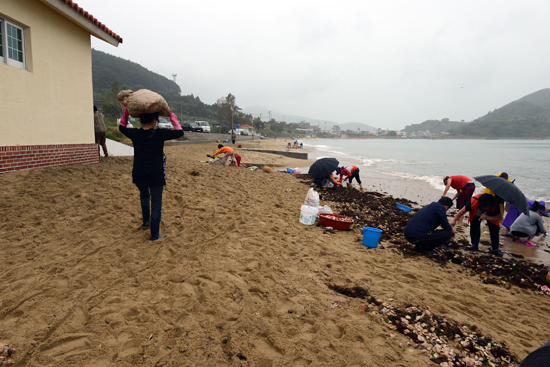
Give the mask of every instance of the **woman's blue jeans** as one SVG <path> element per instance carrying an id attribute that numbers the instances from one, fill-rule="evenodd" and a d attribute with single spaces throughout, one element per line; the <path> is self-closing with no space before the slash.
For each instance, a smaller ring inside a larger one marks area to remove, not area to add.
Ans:
<path id="1" fill-rule="evenodd" d="M 142 211 L 145 220 L 145 213 L 151 213 L 151 223 L 160 223 L 161 219 L 163 185 L 153 186 L 142 184 L 135 184 L 140 192 L 140 199 Z"/>

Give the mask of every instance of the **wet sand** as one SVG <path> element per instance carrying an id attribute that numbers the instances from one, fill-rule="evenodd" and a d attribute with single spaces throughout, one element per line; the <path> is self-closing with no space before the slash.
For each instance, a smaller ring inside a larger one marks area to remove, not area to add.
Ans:
<path id="1" fill-rule="evenodd" d="M 359 230 L 324 234 L 322 228 L 298 223 L 300 208 L 309 188 L 292 175 L 275 171 L 287 167 L 298 167 L 305 162 L 264 153 L 242 152 L 243 162 L 261 162 L 276 169 L 271 173 L 202 163 L 213 143 L 166 147 L 168 183 L 164 191 L 161 233 L 168 237 L 151 243 L 148 231 L 142 230 L 138 191 L 131 182 L 132 157 L 101 158 L 100 164 L 21 171 L 1 176 L 0 207 L 4 216 L 0 219 L 1 294 L 0 313 L 0 342 L 12 344 L 17 351 L 13 359 L 21 366 L 368 366 L 426 366 L 431 360 L 402 334 L 393 335 L 380 315 L 359 311 L 364 301 L 330 291 L 325 283 L 366 287 L 373 296 L 402 306 L 406 304 L 427 308 L 448 319 L 477 326 L 485 334 L 505 344 L 521 359 L 550 339 L 550 298 L 532 291 L 482 283 L 479 276 L 471 276 L 451 262 L 444 269 L 427 258 L 405 258 L 386 241 L 376 250 L 362 246 Z M 258 147 L 264 142 L 242 142 L 243 146 Z M 380 181 L 381 190 L 388 190 L 392 184 Z M 192 170 L 199 172 L 198 177 L 188 174 Z"/>

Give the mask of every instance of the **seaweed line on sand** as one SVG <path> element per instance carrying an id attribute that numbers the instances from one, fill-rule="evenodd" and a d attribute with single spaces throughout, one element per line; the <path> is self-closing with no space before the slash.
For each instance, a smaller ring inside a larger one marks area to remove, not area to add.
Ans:
<path id="1" fill-rule="evenodd" d="M 423 256 L 404 238 L 403 231 L 417 209 L 409 213 L 398 210 L 396 206 L 397 202 L 413 207 L 418 207 L 417 203 L 404 198 L 396 198 L 376 192 L 366 192 L 337 186 L 331 189 L 317 189 L 321 200 L 332 202 L 331 208 L 337 214 L 353 218 L 355 222 L 351 227 L 360 229 L 364 226 L 377 228 L 383 231 L 380 240 L 394 244 L 393 249 L 402 253 L 405 258 Z M 483 255 L 475 255 L 465 252 L 464 246 L 468 244 L 465 239 L 454 240 L 446 246 L 436 249 L 438 256 L 430 258 L 444 268 L 450 263 L 459 265 L 463 268 L 460 272 L 467 271 L 470 276 L 479 275 L 481 280 L 487 284 L 500 285 L 510 290 L 512 284 L 524 289 L 529 289 L 544 294 L 541 289 L 548 271 L 548 266 L 527 261 Z M 306 174 L 294 175 L 308 186 L 312 184 L 312 178 Z M 550 295 L 550 291 L 545 294 Z"/>

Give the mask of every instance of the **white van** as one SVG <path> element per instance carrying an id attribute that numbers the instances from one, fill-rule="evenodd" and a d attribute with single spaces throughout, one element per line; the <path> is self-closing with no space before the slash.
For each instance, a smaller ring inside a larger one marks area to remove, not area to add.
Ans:
<path id="1" fill-rule="evenodd" d="M 211 129 L 211 128 L 208 122 L 206 121 L 196 121 L 195 123 L 201 127 L 203 128 L 203 132 L 208 133 L 210 133 Z"/>

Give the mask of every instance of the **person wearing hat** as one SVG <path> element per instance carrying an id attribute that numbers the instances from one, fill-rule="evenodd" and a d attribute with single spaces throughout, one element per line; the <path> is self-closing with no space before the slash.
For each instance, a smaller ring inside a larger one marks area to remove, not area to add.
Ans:
<path id="1" fill-rule="evenodd" d="M 348 183 L 348 187 L 351 187 L 353 178 L 355 178 L 360 187 L 361 190 L 363 190 L 362 183 L 359 174 L 359 168 L 356 166 L 347 166 L 345 167 L 341 167 L 337 168 L 336 172 L 340 175 L 339 182 L 341 185 L 343 181 L 344 180 L 348 180 L 349 184 Z"/>
<path id="2" fill-rule="evenodd" d="M 528 246 L 536 246 L 536 243 L 532 242 L 532 238 L 541 234 L 546 235 L 546 231 L 544 227 L 544 223 L 541 216 L 549 217 L 546 210 L 544 201 L 535 201 L 532 210 L 529 211 L 529 215 L 521 214 L 514 222 L 510 228 L 512 236 L 515 236 L 514 242 L 523 243 Z M 521 238 L 528 238 L 524 243 Z"/>
<path id="3" fill-rule="evenodd" d="M 453 201 L 447 197 L 441 197 L 438 202 L 433 202 L 419 210 L 408 223 L 404 231 L 404 235 L 408 242 L 415 245 L 415 250 L 428 255 L 434 255 L 433 250 L 439 246 L 448 243 L 455 234 L 454 230 L 448 222 L 446 211 L 453 206 Z M 441 225 L 442 229 L 436 229 Z"/>
<path id="4" fill-rule="evenodd" d="M 472 197 L 455 216 L 450 224 L 453 228 L 467 211 L 469 212 L 470 234 L 471 246 L 466 248 L 471 251 L 479 251 L 479 244 L 481 237 L 481 221 L 486 219 L 489 230 L 492 249 L 490 253 L 497 256 L 504 256 L 499 249 L 499 238 L 500 222 L 503 218 L 504 208 L 504 202 L 500 197 L 487 194 L 480 194 Z"/>
<path id="5" fill-rule="evenodd" d="M 500 177 L 509 181 L 511 181 L 507 173 L 506 172 L 502 172 L 496 175 L 499 177 Z M 489 194 L 493 196 L 495 196 L 495 195 L 490 189 L 486 188 L 482 191 L 482 194 Z"/>
<path id="6" fill-rule="evenodd" d="M 456 175 L 452 176 L 444 176 L 443 181 L 445 188 L 442 197 L 446 197 L 447 193 L 451 187 L 457 191 L 456 195 L 451 199 L 456 201 L 457 209 L 462 209 L 466 203 L 470 200 L 475 190 L 475 185 L 472 179 L 466 176 L 462 175 Z"/>

